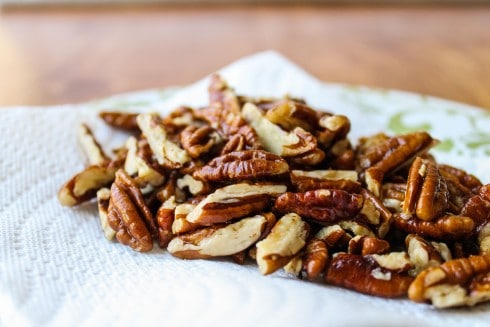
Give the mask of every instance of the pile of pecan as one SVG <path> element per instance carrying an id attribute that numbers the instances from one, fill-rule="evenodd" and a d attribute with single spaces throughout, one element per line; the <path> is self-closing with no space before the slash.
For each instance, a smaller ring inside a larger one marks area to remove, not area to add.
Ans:
<path id="1" fill-rule="evenodd" d="M 304 279 L 318 281 L 381 297 L 408 297 L 415 302 L 428 302 L 437 307 L 470 306 L 490 300 L 490 184 L 484 185 L 475 177 L 457 168 L 437 163 L 428 151 L 439 142 L 423 131 L 392 137 L 382 134 L 361 138 L 355 147 L 347 137 L 351 125 L 347 117 L 315 110 L 299 99 L 288 97 L 280 99 L 254 98 L 238 95 L 217 75 L 213 75 L 209 89 L 209 105 L 199 110 L 181 106 L 164 118 L 155 113 L 130 114 L 119 112 L 104 112 L 99 115 L 109 125 L 127 132 L 129 136 L 124 146 L 107 156 L 86 124 L 79 129 L 78 140 L 86 156 L 86 168 L 63 185 L 58 195 L 61 205 L 73 206 L 97 197 L 101 226 L 106 238 L 115 239 L 137 251 L 150 251 L 156 243 L 174 256 L 185 259 L 206 259 L 216 257 L 229 257 L 240 265 L 253 258 L 262 274 L 270 274 L 280 269 Z"/>

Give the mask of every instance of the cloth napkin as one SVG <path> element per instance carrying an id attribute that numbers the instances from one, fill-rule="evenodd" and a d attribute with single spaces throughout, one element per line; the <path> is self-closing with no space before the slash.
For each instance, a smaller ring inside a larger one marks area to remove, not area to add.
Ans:
<path id="1" fill-rule="evenodd" d="M 131 111 L 158 111 L 164 113 L 180 105 L 200 106 L 206 104 L 208 78 L 203 79 L 189 87 L 162 90 L 153 90 L 117 96 L 85 104 L 35 108 L 0 108 L 0 195 L 0 326 L 140 325 L 191 326 L 386 326 L 487 326 L 490 319 L 490 305 L 440 311 L 423 304 L 416 304 L 404 299 L 390 300 L 368 296 L 331 286 L 299 280 L 282 272 L 262 277 L 254 263 L 238 265 L 227 259 L 182 261 L 157 248 L 149 253 L 138 253 L 116 242 L 106 241 L 100 228 L 96 206 L 93 202 L 74 208 L 66 208 L 59 205 L 56 194 L 60 186 L 84 167 L 76 144 L 75 131 L 78 124 L 86 121 L 107 150 L 122 144 L 124 136 L 105 127 L 96 117 L 97 110 L 112 108 Z M 428 130 L 443 143 L 433 151 L 438 160 L 468 169 L 486 182 L 490 181 L 489 114 L 479 109 L 438 99 L 395 91 L 378 90 L 353 86 L 326 84 L 317 80 L 277 53 L 265 52 L 241 59 L 219 71 L 238 93 L 254 96 L 281 96 L 288 94 L 306 99 L 313 107 L 347 115 L 352 121 L 351 139 L 381 131 L 393 134 L 421 128 Z"/>

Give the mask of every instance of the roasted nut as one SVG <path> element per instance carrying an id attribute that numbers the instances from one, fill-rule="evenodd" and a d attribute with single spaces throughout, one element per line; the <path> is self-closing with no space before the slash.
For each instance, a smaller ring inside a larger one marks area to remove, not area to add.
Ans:
<path id="1" fill-rule="evenodd" d="M 184 203 L 176 206 L 174 212 L 174 218 L 172 226 L 172 234 L 180 234 L 189 232 L 198 229 L 200 226 L 196 224 L 189 222 L 187 219 L 188 214 L 197 206 L 191 203 Z"/>
<path id="2" fill-rule="evenodd" d="M 191 175 L 184 175 L 183 177 L 177 180 L 177 185 L 179 189 L 184 190 L 186 187 L 192 195 L 200 195 L 208 193 L 211 189 L 210 185 L 208 183 L 202 182 L 204 181 L 194 179 Z"/>
<path id="3" fill-rule="evenodd" d="M 427 268 L 419 274 L 410 286 L 407 294 L 412 301 L 419 302 L 431 301 L 434 306 L 441 308 L 466 305 L 471 306 L 483 300 L 488 300 L 488 293 L 485 297 L 477 296 L 472 296 L 468 288 L 468 284 L 475 280 L 474 286 L 487 277 L 480 277 L 481 274 L 487 275 L 490 271 L 490 256 L 485 255 L 467 257 L 465 258 L 455 259 L 444 263 L 439 266 Z"/>
<path id="4" fill-rule="evenodd" d="M 415 266 L 413 265 L 407 253 L 402 251 L 403 252 L 393 252 L 385 254 L 373 254 L 366 256 L 371 258 L 381 267 L 385 269 L 390 271 L 401 272 L 406 272 Z"/>
<path id="5" fill-rule="evenodd" d="M 317 165 L 321 163 L 325 158 L 325 152 L 318 148 L 316 148 L 303 154 L 298 155 L 293 157 L 288 157 L 287 160 L 289 163 L 295 167 L 312 167 Z"/>
<path id="6" fill-rule="evenodd" d="M 339 226 L 343 229 L 350 232 L 353 236 L 361 235 L 362 236 L 369 236 L 373 237 L 375 236 L 371 229 L 364 225 L 356 221 L 350 220 L 346 220 L 338 222 Z"/>
<path id="7" fill-rule="evenodd" d="M 181 132 L 180 137 L 180 142 L 189 155 L 194 159 L 198 158 L 202 155 L 208 153 L 214 145 L 218 144 L 221 140 L 219 135 L 212 127 L 208 126 L 203 126 L 189 125 Z"/>
<path id="8" fill-rule="evenodd" d="M 402 212 L 406 217 L 410 217 L 415 213 L 418 218 L 426 221 L 431 220 L 442 214 L 446 210 L 448 203 L 448 194 L 447 185 L 445 179 L 439 174 L 437 166 L 434 162 L 417 157 L 412 164 L 409 172 L 405 197 L 403 205 Z"/>
<path id="9" fill-rule="evenodd" d="M 187 217 L 187 221 L 201 225 L 211 225 L 226 222 L 233 219 L 248 216 L 253 213 L 261 212 L 266 207 L 269 202 L 271 197 L 274 197 L 286 191 L 286 186 L 282 185 L 271 185 L 263 184 L 253 185 L 241 183 L 231 185 L 218 189 L 213 193 L 208 195 L 203 201 L 201 201 Z"/>
<path id="10" fill-rule="evenodd" d="M 427 237 L 442 241 L 460 240 L 472 235 L 475 224 L 471 218 L 463 216 L 449 215 L 443 216 L 431 221 L 425 221 L 414 218 L 404 219 L 401 214 L 393 214 L 393 225 L 397 228 L 407 233 L 416 234 L 423 237 Z"/>
<path id="11" fill-rule="evenodd" d="M 290 131 L 297 127 L 300 127 L 305 130 L 311 132 L 312 132 L 320 128 L 317 114 L 314 110 L 302 103 L 289 99 L 285 99 L 274 104 L 266 113 L 265 117 L 273 123 L 280 126 L 285 130 Z"/>
<path id="12" fill-rule="evenodd" d="M 291 213 L 280 218 L 274 226 L 268 236 L 264 239 L 256 244 L 257 250 L 256 257 L 260 272 L 265 275 L 273 273 L 285 265 L 305 246 L 306 239 L 308 235 L 309 227 L 298 215 Z"/>
<path id="13" fill-rule="evenodd" d="M 139 186 L 143 187 L 147 185 L 158 186 L 164 183 L 165 177 L 160 172 L 155 169 L 147 162 L 148 158 L 142 153 L 148 151 L 143 148 L 149 144 L 141 140 L 139 143 L 135 137 L 131 136 L 126 141 L 127 156 L 124 165 L 124 169 L 130 176 L 134 176 Z"/>
<path id="14" fill-rule="evenodd" d="M 324 270 L 328 260 L 329 256 L 327 247 L 325 243 L 321 240 L 313 238 L 308 241 L 306 245 L 304 258 L 303 263 L 303 270 L 307 279 L 312 280 L 316 279 Z"/>
<path id="15" fill-rule="evenodd" d="M 234 223 L 222 226 L 214 226 L 201 229 L 187 234 L 183 234 L 173 238 L 166 249 L 173 255 L 185 259 L 196 259 L 231 255 L 242 251 L 248 248 L 258 240 L 267 222 L 265 218 L 261 215 L 257 215 L 252 217 L 242 219 Z"/>
<path id="16" fill-rule="evenodd" d="M 167 180 L 164 185 L 162 185 L 159 189 L 155 191 L 156 196 L 161 203 L 165 202 L 167 200 L 174 195 L 176 202 L 181 203 L 185 201 L 186 197 L 184 191 L 177 187 L 178 174 L 174 171 L 169 175 Z"/>
<path id="17" fill-rule="evenodd" d="M 370 224 L 376 226 L 378 236 L 381 238 L 384 238 L 388 232 L 391 224 L 392 216 L 391 212 L 387 209 L 381 201 L 370 192 L 364 188 L 361 192 L 364 199 L 363 204 L 360 214 L 365 217 Z"/>
<path id="18" fill-rule="evenodd" d="M 334 146 L 339 141 L 344 139 L 347 135 L 350 130 L 350 121 L 346 116 L 342 115 L 327 115 L 322 116 L 319 121 L 319 124 L 322 129 L 318 130 L 315 134 L 319 142 L 322 146 L 326 148 L 330 148 Z"/>
<path id="19" fill-rule="evenodd" d="M 84 124 L 81 124 L 77 132 L 78 143 L 82 151 L 86 158 L 87 162 L 89 166 L 93 165 L 97 165 L 102 166 L 106 165 L 110 160 L 104 152 L 102 148 L 95 138 L 92 132 L 88 126 Z"/>
<path id="20" fill-rule="evenodd" d="M 100 112 L 99 117 L 107 124 L 113 127 L 129 131 L 138 131 L 138 126 L 136 121 L 137 113 L 113 112 Z"/>
<path id="21" fill-rule="evenodd" d="M 107 188 L 102 188 L 97 191 L 97 197 L 99 217 L 102 229 L 107 240 L 112 240 L 114 237 L 116 232 L 109 226 L 107 215 L 108 215 L 108 211 L 110 195 L 110 190 Z"/>
<path id="22" fill-rule="evenodd" d="M 350 170 L 345 171 L 343 170 L 316 170 L 312 171 L 292 170 L 290 174 L 292 184 L 296 188 L 298 192 L 304 192 L 317 189 L 338 189 L 353 193 L 357 193 L 361 189 L 361 185 L 358 181 L 358 175 L 356 171 Z"/>
<path id="23" fill-rule="evenodd" d="M 174 110 L 167 116 L 162 119 L 162 123 L 166 131 L 171 134 L 176 136 L 180 132 L 188 126 L 198 123 L 197 119 L 195 116 L 195 112 L 192 108 L 184 106 L 180 106 Z"/>
<path id="24" fill-rule="evenodd" d="M 445 261 L 451 260 L 451 254 L 446 244 L 433 242 L 431 243 L 421 237 L 414 234 L 410 234 L 406 236 L 405 242 L 409 256 L 415 267 L 410 273 L 415 276 L 426 268 L 439 265 Z"/>
<path id="25" fill-rule="evenodd" d="M 335 190 L 321 189 L 299 193 L 294 193 L 288 192 L 283 194 L 276 199 L 275 205 L 275 209 L 282 213 L 294 212 L 305 218 L 311 219 L 320 223 L 332 224 L 342 220 L 354 218 L 361 209 L 363 204 L 363 198 L 361 195 L 349 193 L 341 190 Z"/>
<path id="26" fill-rule="evenodd" d="M 474 193 L 477 193 L 479 189 L 483 186 L 480 180 L 476 177 L 460 169 L 444 164 L 440 164 L 439 169 L 441 173 L 445 173 L 445 176 L 450 175 L 455 176 L 458 180 L 460 184 L 470 190 Z"/>
<path id="27" fill-rule="evenodd" d="M 168 244 L 173 237 L 172 228 L 174 220 L 175 210 L 177 205 L 175 201 L 175 197 L 173 196 L 170 198 L 161 205 L 156 214 L 156 221 L 158 228 L 158 243 L 161 248 L 166 248 Z"/>
<path id="28" fill-rule="evenodd" d="M 402 272 L 392 271 L 381 267 L 372 257 L 350 254 L 340 253 L 334 256 L 327 268 L 325 275 L 325 282 L 371 295 L 391 298 L 405 296 L 409 286 L 413 278 Z"/>
<path id="29" fill-rule="evenodd" d="M 221 151 L 221 155 L 224 155 L 228 153 L 239 151 L 244 151 L 247 147 L 246 143 L 246 139 L 243 135 L 239 134 L 235 134 L 228 140 L 224 146 Z"/>
<path id="30" fill-rule="evenodd" d="M 159 117 L 155 114 L 140 114 L 137 118 L 138 125 L 148 141 L 150 147 L 160 165 L 171 168 L 179 168 L 191 160 L 191 158 L 186 151 L 182 149 L 179 145 L 169 139 Z"/>
<path id="31" fill-rule="evenodd" d="M 376 237 L 369 236 L 357 235 L 349 241 L 347 253 L 366 255 L 371 254 L 382 254 L 387 253 L 390 249 L 390 245 L 387 241 L 380 239 Z"/>
<path id="32" fill-rule="evenodd" d="M 114 182 L 111 187 L 111 193 L 108 210 L 108 219 L 110 227 L 116 231 L 116 237 L 120 243 L 128 245 L 134 250 L 142 252 L 150 251 L 153 247 L 153 243 L 152 236 L 157 237 L 158 231 L 150 210 L 145 203 L 144 199 L 140 190 L 132 179 L 121 169 L 116 172 L 116 177 Z"/>
<path id="33" fill-rule="evenodd" d="M 384 183 L 382 186 L 382 193 L 383 205 L 387 208 L 391 209 L 393 212 L 400 213 L 405 197 L 406 187 L 406 183 Z"/>
<path id="34" fill-rule="evenodd" d="M 322 240 L 326 245 L 329 250 L 334 248 L 339 249 L 347 249 L 347 246 L 352 237 L 352 236 L 347 233 L 340 225 L 332 225 L 323 227 L 315 234 L 314 238 Z"/>
<path id="35" fill-rule="evenodd" d="M 66 183 L 61 188 L 58 193 L 58 199 L 61 204 L 65 206 L 73 206 L 89 200 L 96 196 L 96 192 L 100 189 L 109 185 L 114 179 L 116 168 L 104 166 L 90 166 L 73 177 Z"/>
<path id="36" fill-rule="evenodd" d="M 245 119 L 254 129 L 259 137 L 261 142 L 266 150 L 280 156 L 287 157 L 293 157 L 301 155 L 313 150 L 317 147 L 317 142 L 315 137 L 310 133 L 298 127 L 289 132 L 285 131 L 267 119 L 256 106 L 250 103 L 243 105 L 242 114 Z"/>
<path id="37" fill-rule="evenodd" d="M 472 218 L 475 222 L 475 232 L 478 233 L 484 226 L 490 222 L 490 184 L 487 184 L 479 189 L 478 193 L 468 199 L 461 211 L 461 215 L 463 215 Z"/>
<path id="38" fill-rule="evenodd" d="M 232 152 L 215 158 L 206 165 L 195 171 L 194 177 L 201 180 L 209 181 L 222 182 L 232 180 L 241 180 L 254 179 L 282 175 L 289 171 L 289 167 L 286 161 L 281 157 L 265 151 L 259 150 L 246 150 L 248 151 Z"/>

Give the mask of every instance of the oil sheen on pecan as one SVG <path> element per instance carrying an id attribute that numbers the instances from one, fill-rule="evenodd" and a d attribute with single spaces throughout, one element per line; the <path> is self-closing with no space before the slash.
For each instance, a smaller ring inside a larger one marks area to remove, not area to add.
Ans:
<path id="1" fill-rule="evenodd" d="M 357 215 L 361 209 L 363 204 L 363 199 L 362 195 L 349 193 L 341 190 L 322 189 L 300 193 L 296 193 L 288 192 L 283 194 L 276 199 L 275 206 L 276 210 L 282 213 L 294 212 L 303 217 L 320 223 L 331 224 L 342 220 L 351 219 Z"/>

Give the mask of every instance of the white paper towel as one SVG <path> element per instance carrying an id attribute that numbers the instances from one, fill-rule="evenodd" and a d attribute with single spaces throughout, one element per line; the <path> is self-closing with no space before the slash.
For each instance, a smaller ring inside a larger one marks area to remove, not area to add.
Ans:
<path id="1" fill-rule="evenodd" d="M 75 208 L 64 208 L 58 204 L 56 193 L 64 182 L 83 167 L 76 145 L 75 130 L 78 124 L 88 121 L 105 147 L 120 145 L 121 137 L 95 120 L 96 110 L 108 107 L 144 111 L 164 111 L 183 104 L 197 106 L 207 103 L 207 79 L 179 91 L 151 91 L 115 97 L 86 104 L 38 108 L 0 108 L 0 195 L 0 325 L 11 326 L 34 325 L 68 326 L 77 325 L 143 325 L 258 326 L 487 326 L 490 319 L 490 305 L 480 305 L 475 308 L 438 311 L 426 305 L 412 303 L 407 300 L 388 300 L 367 296 L 330 286 L 297 280 L 281 272 L 268 276 L 261 276 L 254 264 L 240 266 L 228 260 L 180 260 L 157 248 L 149 253 L 138 253 L 123 245 L 106 241 L 100 229 L 95 203 L 88 203 Z M 281 96 L 287 93 L 304 98 L 315 107 L 346 114 L 352 121 L 352 138 L 382 130 L 395 132 L 399 129 L 421 124 L 418 114 L 426 118 L 429 129 L 438 137 L 451 142 L 448 147 L 435 153 L 438 158 L 470 170 L 489 183 L 489 143 L 469 148 L 465 140 L 476 142 L 473 126 L 489 126 L 490 117 L 482 111 L 460 104 L 398 92 L 367 89 L 321 83 L 276 53 L 265 52 L 238 61 L 222 71 L 223 76 L 240 94 Z M 444 133 L 452 119 L 465 126 L 458 132 Z"/>

